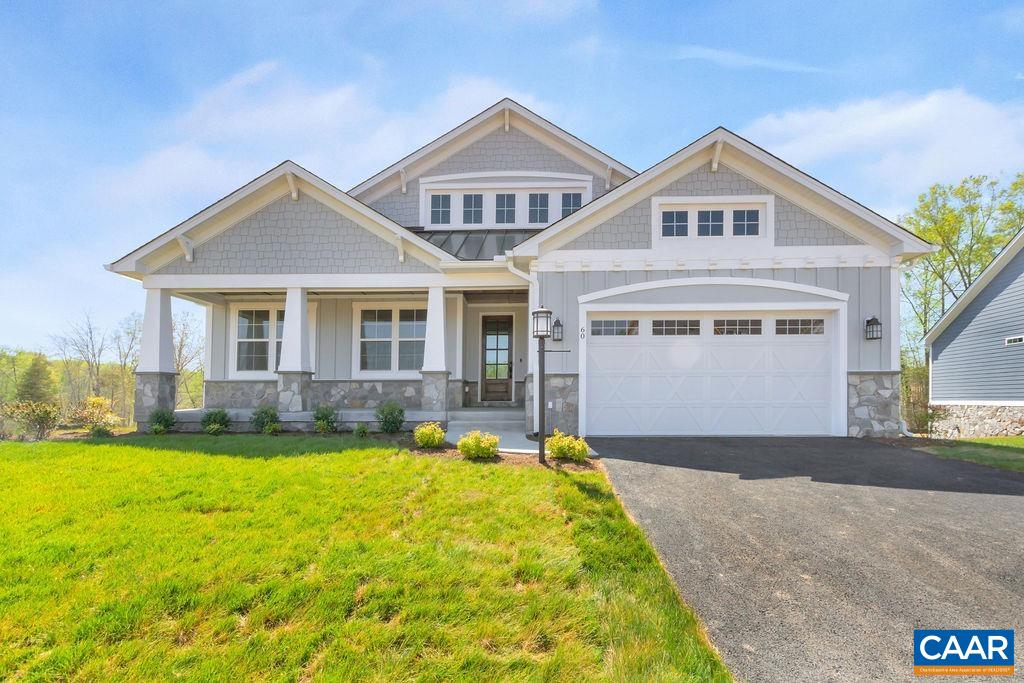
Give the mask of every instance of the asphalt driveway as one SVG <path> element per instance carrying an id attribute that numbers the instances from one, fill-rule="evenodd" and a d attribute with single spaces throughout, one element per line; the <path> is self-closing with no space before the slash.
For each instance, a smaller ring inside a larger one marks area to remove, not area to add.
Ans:
<path id="1" fill-rule="evenodd" d="M 737 678 L 751 681 L 912 680 L 912 636 L 914 628 L 1016 628 L 1018 644 L 1024 635 L 1024 475 L 857 439 L 799 438 L 687 438 L 607 439 L 588 439 L 606 466 L 615 490 L 651 539 L 683 595 L 708 627 L 710 637 Z"/>

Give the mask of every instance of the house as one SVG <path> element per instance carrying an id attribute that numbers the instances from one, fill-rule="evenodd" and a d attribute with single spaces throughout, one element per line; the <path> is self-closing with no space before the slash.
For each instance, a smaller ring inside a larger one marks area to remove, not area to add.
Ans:
<path id="1" fill-rule="evenodd" d="M 925 342 L 930 360 L 930 403 L 936 414 L 931 428 L 936 435 L 949 438 L 1024 434 L 1024 230 L 1014 237 L 928 333 Z"/>
<path id="2" fill-rule="evenodd" d="M 585 435 L 849 435 L 896 434 L 899 430 L 899 265 L 931 249 L 930 244 L 724 128 L 717 128 L 640 174 L 515 102 L 505 99 L 346 192 L 289 160 L 106 267 L 141 282 L 147 293 L 135 416 L 144 429 L 151 409 L 175 404 L 169 301 L 176 296 L 206 307 L 205 406 L 243 412 L 268 403 L 297 425 L 320 403 L 336 406 L 345 422 L 363 419 L 384 399 L 403 404 L 410 420 L 447 419 L 462 409 L 522 406 L 523 430 L 531 433 L 539 409 L 534 386 L 536 343 L 530 335 L 530 312 L 542 304 L 553 310 L 566 333 L 548 344 L 546 383 L 546 425 Z"/>

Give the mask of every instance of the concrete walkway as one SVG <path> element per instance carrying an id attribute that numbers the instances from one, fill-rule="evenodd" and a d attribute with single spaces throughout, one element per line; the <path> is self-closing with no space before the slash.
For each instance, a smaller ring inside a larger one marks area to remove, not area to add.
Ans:
<path id="1" fill-rule="evenodd" d="M 447 440 L 454 445 L 465 433 L 476 430 L 492 433 L 499 437 L 499 450 L 511 453 L 531 453 L 537 451 L 537 443 L 528 439 L 525 434 L 525 414 L 522 406 L 512 408 L 466 408 L 454 410 L 449 413 L 448 431 Z"/>

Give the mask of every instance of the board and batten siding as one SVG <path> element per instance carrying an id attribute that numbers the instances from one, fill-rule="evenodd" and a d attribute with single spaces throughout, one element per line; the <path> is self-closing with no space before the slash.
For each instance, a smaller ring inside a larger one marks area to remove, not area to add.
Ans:
<path id="1" fill-rule="evenodd" d="M 1005 346 L 1006 337 L 1024 335 L 1024 250 L 1015 255 L 1006 265 L 937 337 L 931 347 L 931 401 L 952 403 L 972 401 L 1024 401 L 1024 345 Z"/>
<path id="2" fill-rule="evenodd" d="M 579 318 L 578 296 L 615 287 L 637 283 L 689 277 L 718 277 L 753 278 L 798 283 L 848 293 L 848 372 L 899 370 L 892 363 L 893 332 L 896 328 L 892 319 L 890 267 L 844 267 L 834 268 L 715 270 L 586 271 L 538 272 L 539 301 L 560 318 L 565 328 L 564 341 L 560 343 L 549 342 L 549 349 L 568 349 L 570 353 L 552 353 L 546 360 L 546 371 L 553 373 L 574 373 L 578 371 L 579 335 L 582 324 Z M 883 338 L 877 342 L 864 339 L 864 320 L 876 315 L 883 325 Z"/>

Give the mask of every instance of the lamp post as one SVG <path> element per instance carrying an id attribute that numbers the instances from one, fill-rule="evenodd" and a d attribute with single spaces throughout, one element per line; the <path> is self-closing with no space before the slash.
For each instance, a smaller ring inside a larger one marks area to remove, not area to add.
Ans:
<path id="1" fill-rule="evenodd" d="M 544 391 L 545 385 L 545 340 L 551 336 L 552 324 L 552 311 L 541 306 L 532 312 L 533 324 L 533 337 L 538 341 L 538 358 L 536 388 L 540 409 L 538 413 L 538 452 L 540 464 L 545 464 L 545 441 L 546 433 L 545 416 L 546 408 Z"/>

